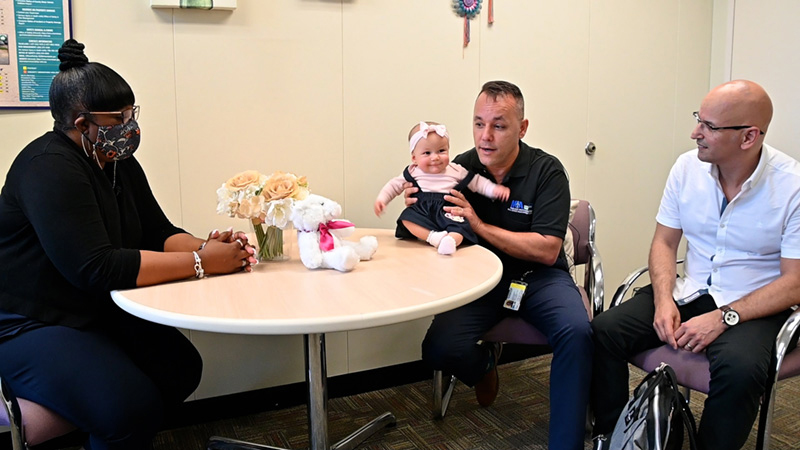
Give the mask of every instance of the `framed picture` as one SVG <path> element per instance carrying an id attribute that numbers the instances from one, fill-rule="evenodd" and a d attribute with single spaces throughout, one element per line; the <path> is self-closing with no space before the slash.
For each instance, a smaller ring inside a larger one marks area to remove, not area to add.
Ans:
<path id="1" fill-rule="evenodd" d="M 196 9 L 219 10 L 232 10 L 236 9 L 237 0 L 150 0 L 151 8 L 173 8 Z"/>
<path id="2" fill-rule="evenodd" d="M 49 88 L 53 78 L 59 71 L 58 50 L 63 42 L 71 37 L 71 0 L 9 0 L 0 2 L 0 108 L 49 108 Z"/>

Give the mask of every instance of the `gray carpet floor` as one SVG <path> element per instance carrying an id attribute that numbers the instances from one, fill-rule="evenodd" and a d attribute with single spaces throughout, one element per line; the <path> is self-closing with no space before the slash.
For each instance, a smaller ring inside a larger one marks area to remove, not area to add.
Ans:
<path id="1" fill-rule="evenodd" d="M 329 400 L 329 436 L 333 444 L 386 410 L 397 416 L 397 425 L 372 437 L 358 448 L 365 450 L 390 450 L 421 449 L 468 450 L 546 449 L 549 418 L 549 356 L 543 356 L 500 366 L 501 389 L 497 400 L 491 407 L 483 408 L 476 403 L 472 390 L 459 383 L 456 388 L 445 420 L 431 420 L 431 382 L 420 382 L 352 396 Z M 199 424 L 161 432 L 155 440 L 155 450 L 201 450 L 210 436 L 223 436 L 263 444 L 294 449 L 308 448 L 306 411 L 304 405 L 231 419 Z M 800 379 L 779 384 L 772 434 L 772 450 L 800 449 Z M 692 393 L 690 404 L 695 415 L 699 420 L 705 395 Z M 644 373 L 633 369 L 631 387 L 637 385 Z M 745 449 L 755 449 L 755 433 L 754 429 Z M 588 434 L 585 440 L 585 449 L 591 449 Z"/>

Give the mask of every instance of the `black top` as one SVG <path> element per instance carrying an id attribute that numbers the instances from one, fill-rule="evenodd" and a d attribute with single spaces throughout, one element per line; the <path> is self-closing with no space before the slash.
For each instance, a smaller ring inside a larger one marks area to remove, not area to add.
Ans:
<path id="1" fill-rule="evenodd" d="M 531 147 L 519 140 L 520 153 L 502 183 L 511 190 L 508 202 L 495 201 L 465 190 L 465 195 L 480 219 L 489 224 L 515 232 L 535 232 L 564 239 L 569 219 L 570 195 L 568 177 L 566 171 L 558 159 L 540 149 Z M 512 257 L 494 247 L 479 236 L 479 243 L 494 252 L 503 262 L 504 276 L 517 278 L 527 271 L 534 271 L 545 266 L 541 264 Z M 476 149 L 472 149 L 457 156 L 453 161 L 473 172 L 495 181 L 484 165 L 480 161 Z M 554 267 L 568 270 L 568 264 L 562 248 Z"/>
<path id="2" fill-rule="evenodd" d="M 133 157 L 116 163 L 108 163 L 103 170 L 62 132 L 49 132 L 32 142 L 17 157 L 10 168 L 0 195 L 0 310 L 21 315 L 47 323 L 79 327 L 117 310 L 109 294 L 110 290 L 135 287 L 140 264 L 139 249 L 162 251 L 166 238 L 185 231 L 172 225 L 164 214 L 153 195 L 141 166 Z"/>

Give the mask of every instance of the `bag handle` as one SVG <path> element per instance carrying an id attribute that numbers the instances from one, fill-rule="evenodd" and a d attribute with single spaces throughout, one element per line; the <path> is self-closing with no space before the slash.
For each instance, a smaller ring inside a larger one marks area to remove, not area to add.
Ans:
<path id="1" fill-rule="evenodd" d="M 676 400 L 679 404 L 677 409 L 681 416 L 685 426 L 688 432 L 690 448 L 692 450 L 697 450 L 696 437 L 696 425 L 694 417 L 688 404 L 678 388 L 677 377 L 673 368 L 666 363 L 662 362 L 658 369 L 666 375 L 670 382 L 676 394 Z"/>

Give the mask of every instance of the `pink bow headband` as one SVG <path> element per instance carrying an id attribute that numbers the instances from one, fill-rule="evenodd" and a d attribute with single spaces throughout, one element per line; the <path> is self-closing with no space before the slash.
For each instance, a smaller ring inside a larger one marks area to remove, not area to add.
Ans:
<path id="1" fill-rule="evenodd" d="M 420 122 L 419 126 L 420 126 L 419 130 L 412 135 L 409 141 L 410 152 L 412 152 L 420 140 L 427 137 L 429 133 L 434 132 L 440 136 L 444 138 L 449 138 L 445 125 L 430 125 L 425 122 Z"/>

